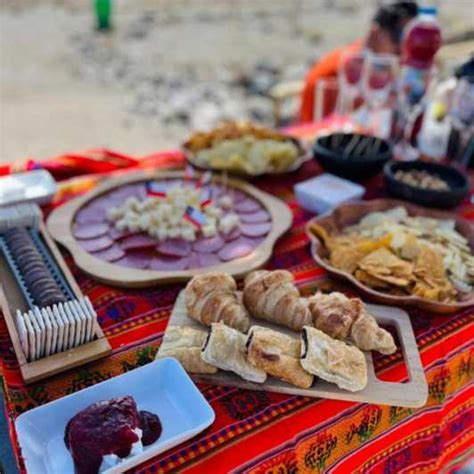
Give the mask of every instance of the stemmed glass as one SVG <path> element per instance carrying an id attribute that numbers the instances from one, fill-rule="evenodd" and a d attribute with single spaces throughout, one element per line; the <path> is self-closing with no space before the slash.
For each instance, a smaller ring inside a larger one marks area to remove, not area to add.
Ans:
<path id="1" fill-rule="evenodd" d="M 348 115 L 353 111 L 356 100 L 361 94 L 361 85 L 367 54 L 366 52 L 349 52 L 343 55 L 339 69 L 338 77 L 339 89 L 338 100 L 336 108 L 338 114 L 342 116 Z"/>
<path id="2" fill-rule="evenodd" d="M 368 113 L 368 127 L 373 130 L 375 134 L 386 137 L 390 134 L 391 114 L 389 110 L 384 111 L 389 104 L 395 92 L 396 79 L 398 71 L 398 60 L 396 56 L 384 54 L 380 55 L 376 55 L 370 54 L 366 58 L 362 82 L 362 95 L 366 104 Z"/>

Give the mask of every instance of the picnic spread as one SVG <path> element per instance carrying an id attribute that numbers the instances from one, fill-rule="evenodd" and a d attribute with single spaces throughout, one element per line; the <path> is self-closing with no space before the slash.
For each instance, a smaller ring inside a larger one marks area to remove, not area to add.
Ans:
<path id="1" fill-rule="evenodd" d="M 64 455 L 46 464 L 19 441 L 32 426 L 41 427 L 47 417 L 34 407 L 42 407 L 67 427 L 61 450 L 73 457 L 77 472 L 102 471 L 121 464 L 129 472 L 428 472 L 451 471 L 472 456 L 473 431 L 472 341 L 474 334 L 472 292 L 473 187 L 454 212 L 430 211 L 389 199 L 380 173 L 364 182 L 363 204 L 371 209 L 345 215 L 341 204 L 324 221 L 305 208 L 295 193 L 295 185 L 328 175 L 329 190 L 344 186 L 312 160 L 303 160 L 284 174 L 270 172 L 290 150 L 280 148 L 281 135 L 263 135 L 264 140 L 276 139 L 265 150 L 264 176 L 232 176 L 209 169 L 190 168 L 181 151 L 164 152 L 139 159 L 102 149 L 45 161 L 42 166 L 63 178 L 52 203 L 42 206 L 42 215 L 25 206 L 5 220 L 2 239 L 12 267 L 21 287 L 15 300 L 31 301 L 15 313 L 12 298 L 16 284 L 2 279 L 5 306 L 11 315 L 0 320 L 0 359 L 11 438 L 20 469 L 59 469 Z M 163 451 L 159 441 L 167 442 L 171 425 L 180 426 L 179 415 L 169 422 L 166 401 L 151 401 L 163 389 L 177 403 L 192 404 L 202 417 Z M 313 140 L 327 124 L 323 123 L 284 130 L 298 143 Z M 239 153 L 250 153 L 256 142 L 242 142 L 241 131 L 228 127 L 219 140 L 238 140 Z M 22 267 L 21 252 L 52 258 L 46 266 Z M 186 393 L 194 393 L 188 372 L 198 389 L 192 402 L 182 401 L 171 380 L 186 382 Z M 117 420 L 108 435 L 91 442 L 102 417 Z M 148 385 L 147 376 L 155 391 L 143 399 L 139 388 Z M 241 157 L 229 166 L 237 169 L 249 158 Z M 44 449 L 53 449 L 55 433 Z M 445 259 L 432 252 L 439 245 Z"/>

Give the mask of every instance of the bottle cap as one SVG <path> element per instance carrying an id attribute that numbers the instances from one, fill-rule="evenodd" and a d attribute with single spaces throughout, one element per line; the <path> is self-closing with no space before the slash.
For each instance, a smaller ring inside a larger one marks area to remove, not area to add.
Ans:
<path id="1" fill-rule="evenodd" d="M 437 8 L 434 6 L 424 6 L 418 8 L 418 14 L 423 15 L 431 15 L 436 16 L 437 14 Z"/>

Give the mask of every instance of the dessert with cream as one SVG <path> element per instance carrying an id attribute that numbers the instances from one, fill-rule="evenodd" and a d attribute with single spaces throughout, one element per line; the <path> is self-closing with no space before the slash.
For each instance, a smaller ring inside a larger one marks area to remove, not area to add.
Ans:
<path id="1" fill-rule="evenodd" d="M 74 460 L 75 472 L 79 474 L 97 474 L 117 465 L 125 459 L 143 451 L 143 447 L 152 444 L 161 436 L 162 428 L 158 416 L 152 413 L 144 411 L 138 411 L 134 400 L 130 395 L 97 402 L 93 404 L 76 414 L 68 423 L 65 430 L 64 441 Z"/>

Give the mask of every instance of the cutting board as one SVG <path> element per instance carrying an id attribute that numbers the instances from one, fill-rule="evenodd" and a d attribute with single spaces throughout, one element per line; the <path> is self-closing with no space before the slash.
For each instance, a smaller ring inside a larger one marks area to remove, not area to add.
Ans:
<path id="1" fill-rule="evenodd" d="M 428 388 L 410 320 L 407 313 L 399 308 L 377 305 L 367 305 L 368 310 L 380 324 L 392 326 L 396 328 L 409 378 L 406 383 L 398 383 L 383 381 L 376 377 L 372 358 L 370 353 L 365 352 L 368 369 L 368 384 L 363 390 L 356 392 L 351 392 L 339 388 L 334 384 L 317 379 L 309 389 L 302 389 L 288 384 L 268 375 L 266 382 L 262 384 L 251 383 L 230 372 L 220 370 L 216 373 L 203 375 L 189 374 L 196 381 L 253 390 L 264 390 L 295 395 L 397 406 L 406 407 L 419 407 L 425 405 L 428 394 Z M 169 321 L 168 328 L 174 326 L 187 326 L 201 328 L 205 327 L 187 315 L 185 305 L 184 290 L 178 296 Z M 299 334 L 286 328 L 252 318 L 251 324 L 263 326 L 294 336 Z"/>
<path id="2" fill-rule="evenodd" d="M 132 268 L 121 266 L 99 259 L 92 254 L 84 250 L 73 235 L 72 228 L 76 213 L 91 201 L 105 193 L 126 185 L 152 180 L 184 178 L 184 172 L 180 171 L 157 172 L 153 170 L 149 170 L 109 179 L 91 191 L 68 202 L 54 210 L 50 215 L 47 222 L 48 229 L 53 238 L 65 247 L 71 254 L 75 262 L 79 268 L 94 278 L 108 285 L 130 288 L 138 288 L 181 281 L 187 281 L 197 274 L 213 271 L 222 271 L 237 277 L 243 276 L 249 272 L 261 267 L 270 259 L 275 243 L 291 226 L 293 218 L 290 208 L 281 200 L 258 189 L 254 186 L 241 180 L 231 179 L 227 181 L 228 188 L 242 191 L 261 204 L 271 216 L 272 228 L 263 241 L 247 255 L 227 262 L 222 262 L 213 266 L 184 270 L 168 271 Z M 213 182 L 220 183 L 219 178 L 214 175 Z"/>

